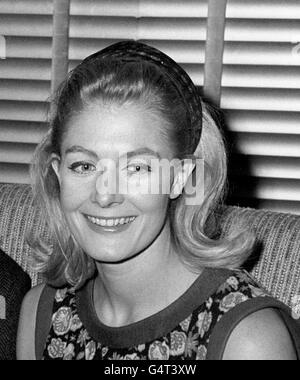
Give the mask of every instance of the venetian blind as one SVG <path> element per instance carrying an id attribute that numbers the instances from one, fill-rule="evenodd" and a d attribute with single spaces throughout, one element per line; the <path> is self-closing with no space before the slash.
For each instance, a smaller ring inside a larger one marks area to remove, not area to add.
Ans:
<path id="1" fill-rule="evenodd" d="M 29 182 L 28 173 L 28 166 L 37 143 L 41 140 L 46 130 L 47 99 L 49 98 L 51 85 L 51 54 L 53 26 L 53 0 L 0 0 L 0 36 L 4 36 L 7 46 L 6 59 L 0 60 L 0 182 Z M 88 55 L 122 39 L 134 39 L 148 42 L 164 51 L 183 65 L 198 86 L 203 86 L 207 16 L 207 0 L 71 0 L 69 53 L 71 69 Z"/>
<path id="2" fill-rule="evenodd" d="M 228 0 L 227 11 L 221 106 L 226 112 L 229 131 L 229 139 L 233 144 L 233 154 L 231 158 L 232 176 L 234 188 L 232 203 L 250 206 L 300 214 L 300 4 L 299 0 Z"/>
<path id="3" fill-rule="evenodd" d="M 29 182 L 28 173 L 28 166 L 37 143 L 41 140 L 46 130 L 47 99 L 50 95 L 52 44 L 52 22 L 53 4 L 52 0 L 0 0 L 0 34 L 1 38 L 0 81 L 0 182 L 25 183 Z"/>
<path id="4" fill-rule="evenodd" d="M 112 43 L 125 39 L 134 39 L 148 43 L 164 51 L 183 66 L 191 76 L 197 85 L 203 85 L 203 70 L 205 58 L 205 47 L 207 19 L 207 6 L 208 0 L 105 0 L 98 1 L 90 0 L 71 0 L 70 41 L 70 52 L 71 68 L 86 56 L 107 46 Z"/>

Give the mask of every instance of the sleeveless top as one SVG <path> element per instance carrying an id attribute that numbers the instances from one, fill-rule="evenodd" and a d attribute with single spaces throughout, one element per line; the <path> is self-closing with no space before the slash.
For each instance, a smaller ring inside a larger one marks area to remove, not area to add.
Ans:
<path id="1" fill-rule="evenodd" d="M 162 311 L 144 320 L 128 326 L 117 328 L 109 327 L 101 323 L 95 311 L 93 299 L 94 280 L 90 280 L 80 291 L 76 292 L 67 288 L 59 290 L 46 286 L 41 296 L 37 314 L 36 341 L 36 356 L 38 360 L 200 360 L 222 360 L 227 341 L 235 327 L 247 316 L 259 310 L 270 308 L 276 309 L 281 316 L 290 332 L 300 360 L 300 324 L 291 315 L 289 308 L 270 297 L 266 291 L 260 289 L 248 273 L 244 271 L 233 271 L 218 269 L 205 269 L 201 275 L 182 297 Z"/>

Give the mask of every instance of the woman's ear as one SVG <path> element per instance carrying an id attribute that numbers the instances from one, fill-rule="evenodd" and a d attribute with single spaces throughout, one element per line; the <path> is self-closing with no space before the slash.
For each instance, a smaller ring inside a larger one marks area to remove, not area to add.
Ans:
<path id="1" fill-rule="evenodd" d="M 183 161 L 183 165 L 179 168 L 175 174 L 175 175 L 173 183 L 171 190 L 170 197 L 171 199 L 175 199 L 179 197 L 183 192 L 184 187 L 187 183 L 190 176 L 193 172 L 195 168 L 195 163 L 194 163 L 189 160 L 188 162 Z"/>
<path id="2" fill-rule="evenodd" d="M 51 159 L 51 165 L 56 175 L 59 182 L 60 184 L 60 170 L 61 160 L 59 156 L 55 154 L 52 154 Z"/>

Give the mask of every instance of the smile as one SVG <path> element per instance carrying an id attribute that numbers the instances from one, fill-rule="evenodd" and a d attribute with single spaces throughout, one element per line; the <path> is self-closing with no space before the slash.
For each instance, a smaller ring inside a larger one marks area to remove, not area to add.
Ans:
<path id="1" fill-rule="evenodd" d="M 128 224 L 132 222 L 136 219 L 136 217 L 132 217 L 109 219 L 100 219 L 95 217 L 89 216 L 87 216 L 87 219 L 92 223 L 99 226 L 104 227 L 115 227 L 119 225 L 123 225 Z"/>

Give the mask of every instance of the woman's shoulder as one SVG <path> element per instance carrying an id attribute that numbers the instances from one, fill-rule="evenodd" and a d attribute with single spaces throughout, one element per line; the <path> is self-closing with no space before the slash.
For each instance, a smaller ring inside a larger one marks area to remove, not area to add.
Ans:
<path id="1" fill-rule="evenodd" d="M 223 357 L 224 360 L 297 360 L 296 348 L 291 335 L 284 321 L 274 308 L 266 308 L 253 313 L 244 318 L 233 330 L 227 342 Z"/>
<path id="2" fill-rule="evenodd" d="M 269 292 L 261 287 L 248 272 L 241 270 L 236 270 L 232 271 L 228 271 L 226 278 L 219 287 L 212 298 L 211 307 L 218 317 L 217 322 L 210 339 L 209 350 L 208 357 L 220 359 L 224 356 L 228 358 L 236 357 L 247 358 L 251 358 L 251 355 L 269 355 L 273 357 L 280 356 L 285 357 L 280 351 L 280 347 L 286 350 L 285 354 L 292 358 L 294 350 L 293 345 L 293 341 L 297 343 L 297 339 L 299 339 L 299 324 L 292 318 L 290 309 L 285 305 L 271 296 Z M 277 337 L 277 351 L 273 353 L 271 348 L 274 344 L 274 337 Z M 261 347 L 261 354 L 259 354 L 258 346 Z"/>

